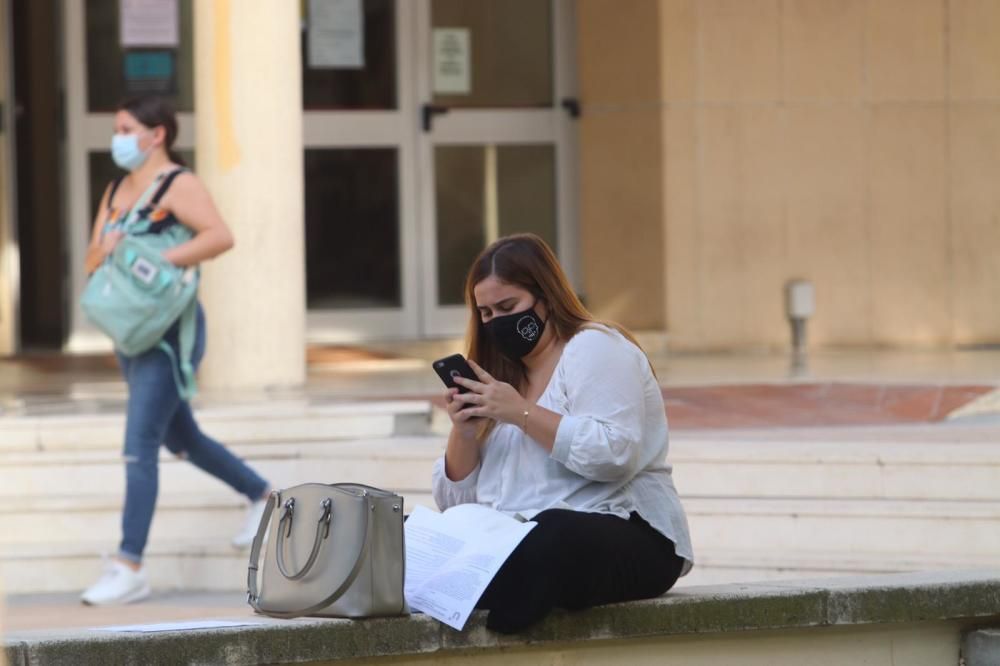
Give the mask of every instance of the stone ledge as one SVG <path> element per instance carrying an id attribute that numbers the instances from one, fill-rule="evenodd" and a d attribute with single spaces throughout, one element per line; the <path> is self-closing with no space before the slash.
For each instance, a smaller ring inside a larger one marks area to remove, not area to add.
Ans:
<path id="1" fill-rule="evenodd" d="M 463 632 L 454 631 L 424 615 L 358 621 L 314 619 L 281 621 L 261 617 L 257 625 L 228 629 L 157 634 L 112 634 L 83 630 L 55 633 L 29 633 L 7 636 L 5 645 L 10 666 L 33 664 L 174 664 L 179 663 L 274 664 L 345 660 L 368 657 L 446 654 L 596 641 L 722 633 L 944 621 L 972 621 L 989 625 L 1000 620 L 1000 570 L 952 571 L 680 588 L 658 599 L 605 606 L 573 614 L 558 612 L 532 630 L 517 636 L 501 636 L 485 629 L 485 613 L 474 614 Z"/>

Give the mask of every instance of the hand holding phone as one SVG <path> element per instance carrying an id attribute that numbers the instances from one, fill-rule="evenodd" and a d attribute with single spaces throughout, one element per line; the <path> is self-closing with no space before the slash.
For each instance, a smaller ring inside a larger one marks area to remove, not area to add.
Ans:
<path id="1" fill-rule="evenodd" d="M 461 354 L 455 354 L 450 356 L 434 361 L 432 366 L 435 371 L 442 380 L 446 387 L 456 389 L 461 393 L 467 393 L 469 389 L 458 384 L 454 381 L 456 377 L 462 377 L 474 381 L 478 381 L 478 377 L 466 360 Z"/>

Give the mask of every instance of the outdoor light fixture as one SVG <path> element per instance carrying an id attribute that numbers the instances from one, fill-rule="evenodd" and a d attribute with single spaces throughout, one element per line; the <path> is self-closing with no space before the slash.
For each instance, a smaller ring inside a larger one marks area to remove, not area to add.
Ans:
<path id="1" fill-rule="evenodd" d="M 809 318 L 815 314 L 815 291 L 814 286 L 810 281 L 797 279 L 789 281 L 786 285 L 786 312 L 791 328 L 792 356 L 792 375 L 801 375 L 806 371 L 807 363 L 807 341 L 806 324 Z"/>

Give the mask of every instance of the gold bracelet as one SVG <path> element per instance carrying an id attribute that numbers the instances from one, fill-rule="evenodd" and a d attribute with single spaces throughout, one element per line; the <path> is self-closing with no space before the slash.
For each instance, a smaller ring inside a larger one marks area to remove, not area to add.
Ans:
<path id="1" fill-rule="evenodd" d="M 527 428 L 528 418 L 530 410 L 525 409 L 523 413 L 522 431 L 526 434 L 527 432 Z"/>

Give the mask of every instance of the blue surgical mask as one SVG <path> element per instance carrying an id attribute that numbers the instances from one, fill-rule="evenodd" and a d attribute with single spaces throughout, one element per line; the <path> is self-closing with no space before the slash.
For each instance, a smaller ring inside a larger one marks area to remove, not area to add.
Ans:
<path id="1" fill-rule="evenodd" d="M 111 152 L 112 158 L 117 166 L 128 171 L 134 171 L 143 165 L 148 158 L 149 152 L 140 150 L 139 145 L 139 134 L 116 134 L 113 135 L 111 143 Z"/>

